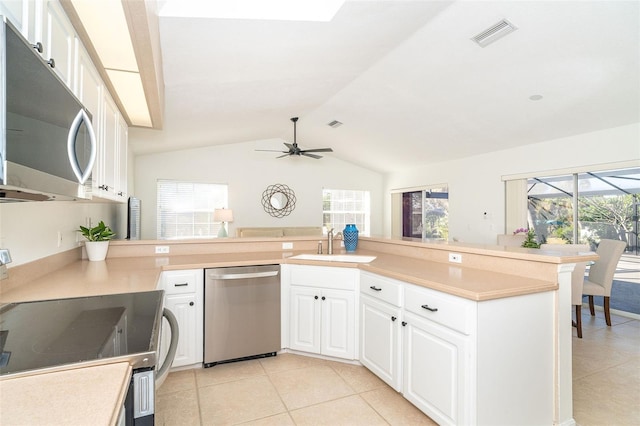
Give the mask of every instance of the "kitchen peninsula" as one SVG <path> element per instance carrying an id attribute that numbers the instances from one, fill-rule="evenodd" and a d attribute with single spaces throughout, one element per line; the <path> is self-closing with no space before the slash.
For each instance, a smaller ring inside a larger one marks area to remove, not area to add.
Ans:
<path id="1" fill-rule="evenodd" d="M 364 274 L 405 283 L 413 292 L 424 288 L 480 306 L 528 297 L 538 298 L 536 303 L 547 306 L 538 319 L 531 313 L 513 312 L 512 324 L 523 337 L 518 340 L 496 335 L 492 345 L 518 345 L 529 339 L 529 330 L 521 325 L 539 328 L 548 323 L 544 338 L 549 343 L 541 350 L 550 365 L 546 393 L 554 397 L 549 403 L 549 423 L 572 424 L 570 278 L 573 262 L 594 260 L 598 257 L 594 253 L 562 257 L 537 250 L 449 243 L 431 244 L 362 237 L 357 253 L 377 256 L 370 264 L 312 261 L 291 259 L 295 254 L 316 252 L 317 238 L 294 237 L 286 240 L 293 243 L 293 249 L 282 250 L 282 238 L 233 239 L 205 241 L 182 241 L 163 245 L 170 245 L 171 255 L 155 255 L 154 246 L 161 243 L 156 241 L 113 242 L 106 262 L 90 262 L 78 259 L 79 251 L 61 267 L 52 266 L 46 275 L 39 276 L 27 265 L 14 268 L 14 277 L 0 288 L 0 302 L 95 295 L 100 294 L 146 291 L 156 288 L 161 272 L 174 270 L 266 264 L 307 265 L 358 269 Z M 462 264 L 450 263 L 449 256 L 452 252 L 461 255 Z M 482 329 L 484 314 L 476 313 L 477 328 Z M 475 336 L 473 342 L 481 347 L 488 344 Z M 478 370 L 474 376 L 481 380 L 483 372 Z M 481 365 L 491 365 L 481 355 Z M 514 360 L 517 368 L 524 368 L 519 360 Z M 0 386 L 6 386 L 3 382 L 23 379 L 4 379 Z M 40 264 L 41 272 L 50 262 Z M 479 412 L 483 401 L 479 399 Z M 496 363 L 501 358 L 496 354 Z"/>

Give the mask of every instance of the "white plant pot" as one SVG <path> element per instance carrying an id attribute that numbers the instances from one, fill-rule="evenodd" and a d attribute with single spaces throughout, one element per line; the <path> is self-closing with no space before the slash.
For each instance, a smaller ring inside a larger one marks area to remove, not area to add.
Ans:
<path id="1" fill-rule="evenodd" d="M 109 245 L 109 241 L 88 241 L 84 243 L 87 256 L 90 261 L 101 261 L 105 260 L 107 253 Z"/>

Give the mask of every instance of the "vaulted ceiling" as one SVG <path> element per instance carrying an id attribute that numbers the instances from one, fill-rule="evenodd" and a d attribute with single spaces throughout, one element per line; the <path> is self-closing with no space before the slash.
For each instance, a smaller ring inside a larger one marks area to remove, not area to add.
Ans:
<path id="1" fill-rule="evenodd" d="M 383 173 L 623 125 L 640 122 L 640 2 L 634 1 L 354 1 L 346 1 L 331 22 L 274 21 L 160 17 L 159 23 L 165 95 L 164 129 L 130 128 L 130 144 L 135 154 L 253 141 L 249 149 L 283 149 L 282 141 L 293 142 L 291 117 L 299 116 L 297 139 L 303 149 L 331 147 L 335 152 L 327 154 Z M 477 45 L 471 38 L 505 18 L 518 29 L 484 48 Z M 263 152 L 265 161 L 322 161 L 304 157 L 276 159 L 277 153 Z M 344 123 L 336 129 L 326 125 L 334 119 Z"/>

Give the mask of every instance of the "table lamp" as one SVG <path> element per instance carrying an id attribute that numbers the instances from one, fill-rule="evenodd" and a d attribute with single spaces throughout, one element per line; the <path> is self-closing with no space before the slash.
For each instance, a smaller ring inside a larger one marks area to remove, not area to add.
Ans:
<path id="1" fill-rule="evenodd" d="M 214 222 L 222 222 L 221 228 L 218 233 L 218 237 L 221 238 L 227 237 L 228 235 L 225 224 L 227 222 L 233 222 L 233 211 L 229 209 L 214 209 Z"/>

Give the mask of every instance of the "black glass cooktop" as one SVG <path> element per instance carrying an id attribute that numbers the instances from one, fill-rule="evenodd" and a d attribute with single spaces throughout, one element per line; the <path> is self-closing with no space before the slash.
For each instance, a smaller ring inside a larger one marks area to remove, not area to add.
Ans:
<path id="1" fill-rule="evenodd" d="M 45 368 L 65 366 L 73 367 L 77 363 L 96 362 L 94 363 L 111 362 L 116 359 L 134 359 L 133 355 L 156 352 L 159 339 L 159 330 L 162 317 L 163 291 L 145 292 L 27 302 L 11 303 L 0 306 L 0 376 Z"/>

